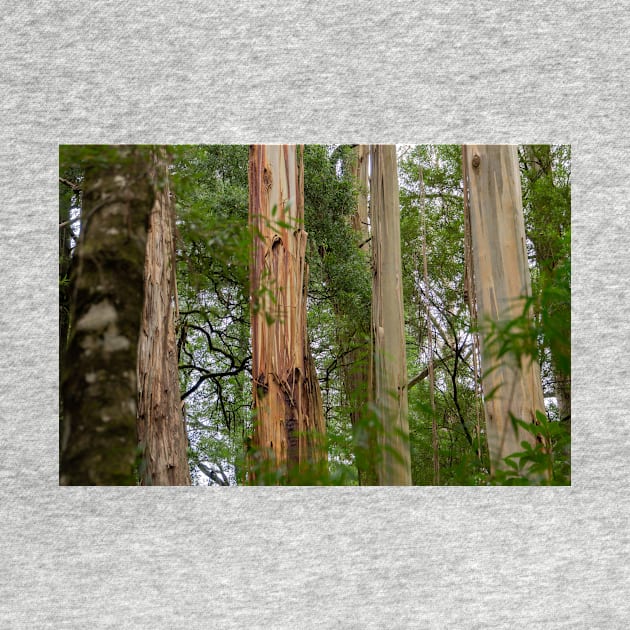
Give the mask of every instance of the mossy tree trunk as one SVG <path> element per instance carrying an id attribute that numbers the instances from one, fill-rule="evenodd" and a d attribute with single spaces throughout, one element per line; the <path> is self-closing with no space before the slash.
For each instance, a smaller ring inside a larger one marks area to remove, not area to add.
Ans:
<path id="1" fill-rule="evenodd" d="M 377 469 L 379 485 L 411 485 L 410 450 L 409 442 L 406 357 L 403 307 L 400 235 L 400 217 L 396 149 L 395 145 L 371 145 L 371 213 L 373 268 L 372 327 L 373 356 L 372 379 L 372 398 L 379 425 L 378 430 L 379 458 Z"/>
<path id="2" fill-rule="evenodd" d="M 62 374 L 63 420 L 61 446 L 60 483 L 66 485 L 135 485 L 137 384 L 136 371 L 138 336 L 144 296 L 143 274 L 148 220 L 154 199 L 154 187 L 146 150 L 129 146 L 95 147 L 85 169 L 81 230 L 71 281 L 72 297 L 69 340 Z"/>
<path id="3" fill-rule="evenodd" d="M 481 339 L 482 375 L 488 443 L 492 471 L 506 468 L 504 457 L 522 450 L 521 443 L 524 439 L 534 446 L 535 436 L 518 428 L 512 421 L 512 417 L 531 423 L 536 423 L 536 411 L 545 412 L 539 364 L 530 357 L 515 358 L 506 355 L 497 359 L 495 350 L 488 345 L 487 330 L 489 323 L 501 324 L 517 318 L 523 313 L 524 299 L 531 295 L 531 282 L 527 256 L 520 176 L 516 146 L 500 145 L 469 145 L 464 148 L 465 171 L 469 179 L 469 205 L 474 284 L 479 326 L 482 330 Z"/>
<path id="4" fill-rule="evenodd" d="M 305 259 L 307 236 L 303 226 L 304 210 L 303 148 L 292 145 L 251 145 L 250 150 L 249 173 L 249 211 L 253 242 L 250 282 L 251 299 L 253 396 L 256 416 L 253 446 L 256 464 L 250 459 L 249 480 L 253 483 L 304 483 L 322 476 L 326 468 L 325 433 L 321 395 L 314 364 L 309 348 L 306 327 L 306 304 L 308 271 Z"/>
<path id="5" fill-rule="evenodd" d="M 187 453 L 188 444 L 180 397 L 175 321 L 177 317 L 177 293 L 175 269 L 175 216 L 169 188 L 168 159 L 165 149 L 158 149 L 153 156 L 156 194 L 150 217 L 144 269 L 145 296 L 138 352 L 138 404 L 137 427 L 138 443 L 142 456 L 139 467 L 141 485 L 191 485 Z"/>

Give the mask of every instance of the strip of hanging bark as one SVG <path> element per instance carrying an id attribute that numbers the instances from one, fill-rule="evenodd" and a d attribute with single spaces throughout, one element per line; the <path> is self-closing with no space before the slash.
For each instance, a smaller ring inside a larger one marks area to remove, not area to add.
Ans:
<path id="1" fill-rule="evenodd" d="M 137 427 L 138 442 L 142 455 L 139 468 L 141 485 L 191 485 L 187 454 L 188 441 L 181 406 L 175 329 L 177 292 L 175 270 L 175 216 L 168 183 L 168 158 L 164 149 L 159 149 L 153 156 L 153 177 L 156 195 L 150 217 L 144 271 L 145 296 L 138 351 L 138 404 Z"/>
<path id="2" fill-rule="evenodd" d="M 534 436 L 515 427 L 513 417 L 529 423 L 536 423 L 536 411 L 545 411 L 539 365 L 536 361 L 524 358 L 518 363 L 508 357 L 496 358 L 489 347 L 483 329 L 490 322 L 500 323 L 514 319 L 522 313 L 523 299 L 531 295 L 531 282 L 527 256 L 519 170 L 516 146 L 498 145 L 471 145 L 466 147 L 466 166 L 470 187 L 470 223 L 476 304 L 482 329 L 481 350 L 488 442 L 492 470 L 506 468 L 503 458 L 522 449 L 521 441 L 525 440 L 534 445 L 536 440 Z"/>
<path id="3" fill-rule="evenodd" d="M 304 207 L 303 192 L 303 148 L 290 145 L 251 145 L 250 150 L 249 177 L 250 195 L 249 215 L 253 238 L 250 278 L 252 334 L 252 365 L 254 406 L 256 415 L 253 446 L 254 455 L 249 457 L 250 465 L 249 478 L 251 483 L 265 483 L 264 473 L 272 472 L 279 481 L 294 482 L 312 475 L 314 480 L 326 469 L 325 428 L 320 390 L 308 344 L 306 328 L 306 294 L 308 271 L 305 259 L 307 235 L 303 228 Z"/>

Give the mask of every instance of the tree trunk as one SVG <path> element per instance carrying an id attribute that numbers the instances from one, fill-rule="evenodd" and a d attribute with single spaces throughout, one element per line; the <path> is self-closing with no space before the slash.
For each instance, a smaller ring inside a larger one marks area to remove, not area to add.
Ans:
<path id="1" fill-rule="evenodd" d="M 250 482 L 265 483 L 275 478 L 276 482 L 299 483 L 309 479 L 315 481 L 326 469 L 325 427 L 320 389 L 308 343 L 306 328 L 306 304 L 308 271 L 305 259 L 307 235 L 303 228 L 304 207 L 303 148 L 292 145 L 251 145 L 250 150 L 249 179 L 250 195 L 249 211 L 254 240 L 250 278 L 252 335 L 252 366 L 254 403 L 256 414 L 253 447 L 258 465 L 250 464 Z"/>
<path id="2" fill-rule="evenodd" d="M 407 391 L 407 377 L 401 267 L 399 196 L 395 145 L 371 145 L 372 174 L 371 179 L 371 211 L 373 267 L 372 329 L 373 351 L 372 377 L 373 381 L 373 401 L 379 425 L 378 436 L 380 455 L 378 465 L 378 485 L 411 485 Z"/>
<path id="3" fill-rule="evenodd" d="M 350 412 L 350 419 L 353 431 L 355 461 L 360 485 L 377 485 L 378 479 L 376 467 L 377 452 L 377 440 L 370 422 L 368 403 L 370 387 L 370 373 L 369 350 L 366 343 L 366 348 L 353 348 L 343 355 L 341 367 L 345 394 Z M 365 252 L 370 252 L 368 223 L 369 153 L 369 145 L 360 145 L 355 146 L 351 166 L 357 189 L 357 204 L 354 212 L 350 217 L 350 223 L 357 235 L 360 246 Z M 364 319 L 356 323 L 359 332 L 348 343 L 355 346 L 363 344 L 370 338 L 370 315 L 368 310 Z M 366 274 L 368 268 L 366 258 Z"/>
<path id="4" fill-rule="evenodd" d="M 83 191 L 82 226 L 72 277 L 73 302 L 71 312 L 71 331 L 62 374 L 62 389 L 64 416 L 61 450 L 60 483 L 64 485 L 135 485 L 137 384 L 136 375 L 137 347 L 144 292 L 143 275 L 148 218 L 154 199 L 154 188 L 145 154 L 140 149 L 127 146 L 98 148 L 101 158 L 86 167 Z"/>
<path id="5" fill-rule="evenodd" d="M 358 144 L 354 150 L 354 154 L 353 174 L 357 184 L 358 193 L 356 210 L 351 217 L 351 223 L 356 232 L 362 236 L 361 241 L 369 252 L 369 244 L 367 240 L 369 236 L 368 223 L 368 200 L 369 178 L 369 145 Z"/>
<path id="6" fill-rule="evenodd" d="M 511 416 L 529 423 L 536 423 L 535 411 L 545 412 L 539 364 L 529 356 L 519 362 L 507 356 L 497 359 L 490 350 L 483 329 L 488 321 L 498 323 L 510 321 L 523 313 L 523 299 L 531 295 L 531 282 L 527 256 L 519 170 L 516 146 L 498 145 L 470 145 L 465 148 L 465 169 L 469 178 L 470 204 L 470 223 L 475 294 L 481 334 L 482 378 L 484 391 L 488 444 L 492 472 L 506 467 L 503 459 L 514 452 L 522 451 L 521 441 L 525 440 L 534 445 L 536 437 L 515 427 Z"/>
<path id="7" fill-rule="evenodd" d="M 191 485 L 187 453 L 188 444 L 180 397 L 175 321 L 177 314 L 177 295 L 175 265 L 175 216 L 168 183 L 168 160 L 163 149 L 153 155 L 156 195 L 150 217 L 144 271 L 145 296 L 138 352 L 138 405 L 137 426 L 138 444 L 143 456 L 139 466 L 141 485 Z"/>

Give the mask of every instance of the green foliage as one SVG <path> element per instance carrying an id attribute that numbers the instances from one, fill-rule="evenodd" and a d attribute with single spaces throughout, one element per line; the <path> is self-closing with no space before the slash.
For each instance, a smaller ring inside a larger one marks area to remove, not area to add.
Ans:
<path id="1" fill-rule="evenodd" d="M 403 157 L 400 162 L 401 235 L 408 369 L 411 376 L 425 370 L 433 354 L 436 386 L 434 414 L 429 403 L 428 379 L 409 389 L 410 431 L 412 458 L 412 476 L 414 484 L 434 484 L 432 432 L 433 418 L 437 421 L 441 484 L 470 484 L 479 482 L 477 478 L 487 463 L 479 461 L 476 428 L 476 401 L 474 376 L 470 359 L 471 336 L 468 308 L 464 298 L 464 220 L 461 172 L 461 147 L 457 145 L 421 145 L 403 149 Z M 423 237 L 426 241 L 429 286 L 425 286 L 422 259 Z M 427 329 L 430 324 L 433 330 L 433 353 L 429 349 Z M 424 185 L 424 196 L 421 195 L 420 166 Z M 430 309 L 432 322 L 427 321 L 427 303 Z"/>
<path id="2" fill-rule="evenodd" d="M 554 146 L 546 145 L 531 145 L 522 150 L 521 155 L 524 208 L 527 234 L 532 243 L 538 268 L 543 272 L 551 271 L 564 262 L 570 254 L 570 210 L 571 206 L 570 195 L 570 147 L 565 145 Z"/>
<path id="3" fill-rule="evenodd" d="M 516 418 L 512 417 L 512 421 L 519 429 L 528 433 L 535 437 L 534 447 L 527 441 L 520 442 L 523 450 L 509 455 L 504 459 L 507 469 L 497 471 L 489 482 L 494 485 L 570 485 L 570 436 L 565 425 L 556 421 L 550 421 L 544 413 L 537 411 L 536 416 L 537 423 L 528 423 Z"/>
<path id="4" fill-rule="evenodd" d="M 336 440 L 345 438 L 327 432 L 326 436 L 321 434 L 318 438 L 325 443 L 328 454 L 328 461 L 291 466 L 277 464 L 274 460 L 272 452 L 265 452 L 261 449 L 256 449 L 251 443 L 247 443 L 246 454 L 243 461 L 248 471 L 247 483 L 258 485 L 324 486 L 347 485 L 357 485 L 356 469 L 351 462 L 345 461 L 337 456 L 335 445 Z M 313 434 L 309 434 L 309 438 L 314 438 Z"/>
<path id="5" fill-rule="evenodd" d="M 333 304 L 345 330 L 351 337 L 357 326 L 366 331 L 369 326 L 369 316 L 371 301 L 371 282 L 365 253 L 359 247 L 359 237 L 351 227 L 349 218 L 356 208 L 357 189 L 347 169 L 341 169 L 336 159 L 351 160 L 348 147 L 339 147 L 331 156 L 330 149 L 322 145 L 306 145 L 304 153 L 305 192 L 305 223 L 309 236 L 308 260 L 310 268 L 309 294 L 316 298 L 327 299 Z"/>
<path id="6" fill-rule="evenodd" d="M 248 184 L 247 173 L 248 147 L 244 145 L 224 146 L 203 146 L 179 147 L 175 150 L 176 159 L 173 171 L 173 188 L 176 192 L 177 225 L 180 237 L 182 263 L 180 269 L 184 283 L 195 292 L 216 287 L 217 279 L 239 287 L 245 300 L 248 288 L 248 270 L 251 235 L 247 227 L 248 205 Z"/>
<path id="7" fill-rule="evenodd" d="M 542 355 L 539 349 L 545 345 L 553 349 L 557 367 L 570 375 L 570 321 L 566 314 L 570 312 L 570 260 L 557 266 L 553 273 L 544 275 L 542 284 L 534 297 L 523 299 L 523 309 L 517 317 L 505 322 L 489 322 L 487 340 L 489 350 L 499 359 L 515 361 L 516 365 L 532 360 L 540 360 Z M 504 460 L 509 469 L 497 471 L 489 481 L 493 484 L 508 485 L 570 485 L 570 431 L 568 423 L 550 419 L 546 414 L 536 411 L 536 423 L 525 422 L 521 419 L 512 417 L 513 425 L 535 437 L 535 446 L 524 440 L 521 444 L 523 450 L 510 455 Z M 531 317 L 532 310 L 540 315 L 535 319 Z"/>
<path id="8" fill-rule="evenodd" d="M 251 376 L 249 372 L 249 258 L 252 236 L 248 226 L 248 147 L 244 145 L 173 146 L 174 161 L 172 173 L 177 215 L 178 245 L 178 264 L 177 269 L 180 316 L 179 328 L 180 376 L 190 440 L 190 457 L 194 480 L 200 463 L 209 463 L 210 467 L 223 469 L 231 483 L 242 483 L 244 479 L 244 443 L 251 430 Z"/>
<path id="9" fill-rule="evenodd" d="M 311 346 L 320 376 L 327 429 L 331 475 L 337 470 L 351 483 L 356 482 L 356 465 L 362 468 L 369 457 L 362 445 L 370 422 L 366 405 L 367 393 L 366 384 L 349 386 L 352 373 L 364 374 L 367 366 L 370 328 L 371 298 L 371 277 L 366 253 L 360 249 L 360 235 L 351 227 L 350 218 L 356 209 L 358 189 L 351 175 L 353 155 L 352 147 L 341 145 L 335 148 L 318 145 L 306 145 L 304 153 L 305 202 L 305 226 L 309 234 L 307 257 L 309 272 L 308 328 Z M 355 427 L 349 420 L 354 416 Z"/>
<path id="10" fill-rule="evenodd" d="M 546 346 L 550 349 L 556 367 L 562 374 L 571 375 L 571 260 L 567 256 L 563 261 L 558 263 L 552 271 L 547 273 L 541 278 L 540 287 L 537 293 L 540 305 L 538 309 L 541 332 Z M 570 233 L 568 232 L 567 237 L 570 241 Z"/>
<path id="11" fill-rule="evenodd" d="M 520 155 L 521 159 L 524 211 L 531 256 L 536 263 L 533 273 L 533 295 L 539 300 L 535 312 L 544 336 L 541 340 L 542 353 L 540 358 L 544 381 L 550 382 L 570 375 L 570 329 L 571 221 L 571 147 L 566 145 L 532 145 L 522 148 Z"/>
<path id="12" fill-rule="evenodd" d="M 515 359 L 517 366 L 523 360 L 536 360 L 540 362 L 544 360 L 542 347 L 550 347 L 558 368 L 565 374 L 570 374 L 571 358 L 570 335 L 570 301 L 571 297 L 570 274 L 570 259 L 566 259 L 553 270 L 540 276 L 533 296 L 518 298 L 522 308 L 514 319 L 499 321 L 488 321 L 481 326 L 485 333 L 485 339 L 489 349 L 498 359 L 511 358 Z M 535 312 L 538 316 L 532 317 Z"/>
<path id="13" fill-rule="evenodd" d="M 163 145 L 118 145 L 96 144 L 84 145 L 60 145 L 59 154 L 60 175 L 70 170 L 82 170 L 89 167 L 102 168 L 114 167 L 118 169 L 124 169 L 134 162 L 140 154 L 146 158 L 153 155 L 155 151 L 163 149 Z"/>

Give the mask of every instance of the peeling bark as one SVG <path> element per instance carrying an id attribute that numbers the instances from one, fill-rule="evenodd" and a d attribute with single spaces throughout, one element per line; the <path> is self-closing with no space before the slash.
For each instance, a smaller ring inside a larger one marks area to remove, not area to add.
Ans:
<path id="1" fill-rule="evenodd" d="M 469 175 L 470 204 L 470 225 L 475 293 L 479 323 L 483 330 L 485 321 L 502 322 L 511 320 L 522 314 L 523 298 L 531 295 L 531 281 L 528 267 L 519 170 L 516 146 L 498 145 L 470 145 L 465 147 L 465 170 Z M 482 377 L 489 452 L 492 471 L 505 468 L 503 458 L 522 449 L 520 443 L 525 440 L 534 445 L 535 437 L 513 426 L 510 415 L 529 423 L 536 423 L 535 412 L 545 410 L 539 366 L 536 361 L 523 360 L 518 364 L 507 356 L 497 360 L 488 349 L 486 336 L 481 334 Z"/>
<path id="2" fill-rule="evenodd" d="M 407 376 L 402 287 L 402 273 L 400 243 L 400 220 L 396 149 L 395 145 L 372 145 L 371 213 L 373 264 L 372 332 L 373 348 L 373 402 L 380 426 L 378 432 L 380 455 L 377 467 L 379 485 L 411 485 L 407 390 Z"/>
<path id="3" fill-rule="evenodd" d="M 143 300 L 143 275 L 148 217 L 155 196 L 145 152 L 135 147 L 119 146 L 103 148 L 104 160 L 86 166 L 83 190 L 82 227 L 71 282 L 73 297 L 70 318 L 70 335 L 61 378 L 64 415 L 61 444 L 60 485 L 134 485 L 136 481 L 134 468 L 136 457 L 136 355 Z"/>
<path id="4" fill-rule="evenodd" d="M 138 399 L 137 432 L 139 448 L 143 453 L 139 468 L 141 485 L 191 485 L 187 454 L 188 443 L 182 411 L 179 385 L 177 344 L 175 334 L 175 322 L 177 315 L 177 293 L 175 269 L 175 218 L 168 180 L 168 161 L 163 149 L 154 155 L 154 182 L 156 194 L 150 217 L 144 269 L 145 296 L 138 352 Z"/>
<path id="5" fill-rule="evenodd" d="M 320 475 L 326 466 L 325 433 L 321 395 L 306 332 L 306 304 L 308 271 L 305 259 L 307 235 L 303 228 L 304 207 L 303 190 L 303 148 L 290 145 L 251 145 L 250 150 L 249 177 L 250 197 L 249 215 L 254 237 L 250 278 L 252 335 L 252 356 L 253 392 L 256 415 L 253 445 L 261 469 L 275 471 L 280 478 L 291 483 L 309 474 Z M 261 483 L 261 476 L 254 466 L 250 466 L 250 482 Z"/>

